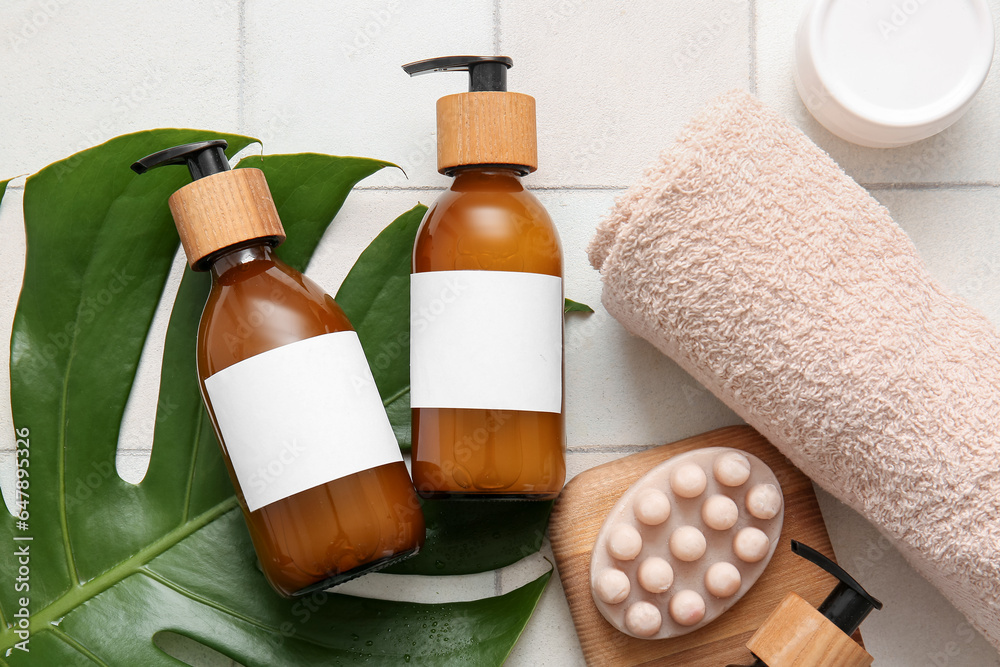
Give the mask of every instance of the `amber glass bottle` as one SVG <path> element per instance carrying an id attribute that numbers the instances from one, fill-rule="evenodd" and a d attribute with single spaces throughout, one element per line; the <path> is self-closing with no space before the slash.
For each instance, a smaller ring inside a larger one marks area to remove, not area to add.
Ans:
<path id="1" fill-rule="evenodd" d="M 506 70 L 512 64 L 507 57 L 460 57 L 427 60 L 405 66 L 406 72 L 469 70 L 471 91 L 438 100 L 438 170 L 455 178 L 450 188 L 429 209 L 416 236 L 411 281 L 411 402 L 413 406 L 413 478 L 419 494 L 426 498 L 546 500 L 557 496 L 565 480 L 562 345 L 562 252 L 555 226 L 540 202 L 522 186 L 521 177 L 536 168 L 534 98 L 506 91 Z"/>
<path id="2" fill-rule="evenodd" d="M 187 163 L 196 181 L 171 196 L 170 205 L 193 269 L 210 271 L 213 285 L 201 319 L 197 347 L 197 364 L 202 391 L 263 572 L 274 589 L 289 598 L 333 585 L 417 553 L 425 538 L 423 516 L 357 338 L 344 312 L 318 285 L 277 258 L 271 249 L 285 238 L 262 173 L 251 168 L 229 172 L 221 141 L 172 148 L 139 161 L 137 172 L 162 164 Z"/>

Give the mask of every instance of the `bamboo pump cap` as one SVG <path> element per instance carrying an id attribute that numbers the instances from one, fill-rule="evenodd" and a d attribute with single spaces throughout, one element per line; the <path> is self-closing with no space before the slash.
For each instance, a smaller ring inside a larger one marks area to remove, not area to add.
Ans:
<path id="1" fill-rule="evenodd" d="M 534 97 L 507 91 L 507 69 L 512 67 L 512 59 L 501 56 L 453 56 L 419 61 L 402 66 L 410 76 L 432 72 L 469 71 L 470 80 L 469 92 L 440 97 L 437 104 L 438 172 L 448 174 L 457 167 L 469 165 L 499 165 L 512 166 L 528 173 L 537 170 L 537 135 Z"/>
<path id="2" fill-rule="evenodd" d="M 747 644 L 752 653 L 770 667 L 870 667 L 873 663 L 873 657 L 849 636 L 828 620 L 804 599 L 794 593 L 789 593 Z"/>
<path id="3" fill-rule="evenodd" d="M 839 580 L 837 585 L 817 610 L 795 593 L 789 593 L 782 602 L 763 623 L 747 644 L 752 653 L 769 667 L 869 667 L 873 662 L 873 657 L 851 637 L 871 611 L 882 608 L 882 603 L 873 597 L 844 570 L 820 553 L 799 542 L 792 540 L 792 551 L 821 567 Z"/>
<path id="4" fill-rule="evenodd" d="M 210 256 L 222 249 L 251 240 L 269 239 L 275 247 L 285 240 L 285 235 L 263 172 L 258 169 L 242 169 L 231 171 L 224 151 L 228 144 L 223 139 L 178 146 L 155 153 L 134 163 L 131 168 L 140 174 L 154 167 L 169 165 L 187 165 L 194 181 L 172 194 L 168 201 L 179 235 L 191 268 L 197 271 L 207 270 Z"/>

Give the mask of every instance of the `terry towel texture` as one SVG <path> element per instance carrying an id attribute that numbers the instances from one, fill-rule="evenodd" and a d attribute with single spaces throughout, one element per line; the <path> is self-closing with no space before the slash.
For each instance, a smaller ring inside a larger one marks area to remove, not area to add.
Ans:
<path id="1" fill-rule="evenodd" d="M 1000 339 L 992 323 L 930 277 L 911 242 L 886 211 L 801 132 L 744 92 L 728 93 L 691 122 L 677 142 L 616 205 L 591 244 L 589 257 L 604 279 L 603 305 L 631 332 L 652 342 L 765 436 L 813 480 L 881 528 L 910 562 L 1000 649 Z M 863 582 L 878 596 L 880 581 Z"/>

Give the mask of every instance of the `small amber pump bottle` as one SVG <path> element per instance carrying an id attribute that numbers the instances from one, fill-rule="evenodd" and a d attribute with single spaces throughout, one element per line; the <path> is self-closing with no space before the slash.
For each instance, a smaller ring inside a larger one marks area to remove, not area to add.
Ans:
<path id="1" fill-rule="evenodd" d="M 419 494 L 425 498 L 542 500 L 556 498 L 565 480 L 563 394 L 563 257 L 557 231 L 541 203 L 522 186 L 521 177 L 537 169 L 535 99 L 506 89 L 510 57 L 455 56 L 422 61 L 403 66 L 406 73 L 469 71 L 470 92 L 442 97 L 437 104 L 438 170 L 455 180 L 429 209 L 416 235 L 411 280 L 411 404 L 413 411 L 413 477 Z"/>
<path id="2" fill-rule="evenodd" d="M 819 552 L 793 539 L 790 546 L 794 553 L 819 566 L 837 579 L 835 587 L 819 607 L 815 608 L 794 592 L 790 592 L 764 622 L 746 645 L 756 659 L 750 666 L 731 665 L 727 667 L 870 667 L 875 659 L 851 637 L 872 611 L 882 609 L 882 603 L 873 597 L 850 575 L 834 562 Z"/>
<path id="3" fill-rule="evenodd" d="M 162 165 L 187 165 L 194 181 L 174 193 L 168 201 L 192 270 L 211 272 L 212 288 L 201 318 L 197 344 L 197 364 L 202 395 L 213 424 L 263 572 L 275 591 L 290 598 L 331 586 L 417 553 L 426 532 L 419 504 L 359 340 L 342 310 L 318 285 L 274 256 L 273 249 L 286 238 L 263 173 L 257 169 L 230 170 L 221 139 L 174 147 L 143 158 L 132 166 L 137 173 Z"/>

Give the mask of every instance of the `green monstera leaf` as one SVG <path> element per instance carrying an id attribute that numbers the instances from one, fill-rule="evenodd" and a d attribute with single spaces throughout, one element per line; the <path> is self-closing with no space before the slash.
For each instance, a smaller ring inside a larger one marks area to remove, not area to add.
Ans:
<path id="1" fill-rule="evenodd" d="M 139 361 L 179 243 L 165 201 L 189 177 L 180 169 L 165 169 L 138 178 L 127 168 L 132 160 L 167 146 L 222 136 L 232 155 L 254 142 L 253 138 L 173 128 L 126 135 L 52 165 L 27 179 L 23 195 L 28 258 L 11 341 L 11 393 L 19 462 L 24 460 L 21 515 L 0 514 L 0 541 L 23 549 L 24 557 L 0 557 L 0 663 L 10 665 L 179 665 L 152 641 L 157 632 L 173 632 L 206 645 L 246 665 L 330 665 L 356 662 L 434 664 L 500 664 L 510 652 L 548 581 L 549 573 L 506 595 L 468 602 L 425 604 L 367 599 L 332 593 L 315 594 L 306 605 L 276 596 L 256 568 L 254 554 L 197 388 L 194 353 L 197 322 L 209 288 L 208 276 L 185 270 L 166 332 L 150 468 L 139 485 L 123 481 L 114 471 L 118 437 Z M 407 352 L 409 252 L 424 209 L 419 205 L 392 222 L 358 260 L 337 296 L 357 327 L 401 445 L 409 444 Z M 400 567 L 404 572 L 443 575 L 495 569 L 538 550 L 550 506 L 485 505 L 457 513 L 438 503 L 427 503 L 428 542 L 421 555 Z M 244 158 L 240 165 L 264 169 L 289 238 L 278 254 L 301 270 L 355 183 L 389 164 L 375 160 L 303 154 Z M 30 631 L 29 653 L 18 648 L 23 614 Z"/>

